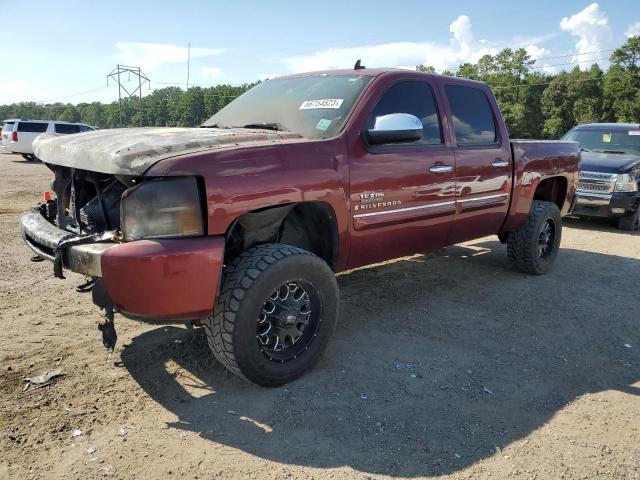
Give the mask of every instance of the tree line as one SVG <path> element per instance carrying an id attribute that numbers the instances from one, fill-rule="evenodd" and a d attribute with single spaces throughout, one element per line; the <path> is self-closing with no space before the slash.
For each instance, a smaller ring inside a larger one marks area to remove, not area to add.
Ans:
<path id="1" fill-rule="evenodd" d="M 207 88 L 191 87 L 186 91 L 178 87 L 168 87 L 155 90 L 142 98 L 142 126 L 175 126 L 186 127 L 199 125 L 235 98 L 258 83 L 251 83 L 238 86 L 230 85 L 219 85 Z M 33 102 L 22 102 L 9 105 L 0 105 L 0 120 L 10 118 L 58 120 L 72 122 L 79 122 L 102 128 L 135 127 L 140 125 L 140 109 L 139 98 L 122 98 L 122 109 L 120 110 L 118 101 L 107 103 L 96 102 L 75 104 L 65 103 L 44 104 Z"/>
<path id="2" fill-rule="evenodd" d="M 576 124 L 595 122 L 625 122 L 640 123 L 640 37 L 631 37 L 611 54 L 609 68 L 605 71 L 595 64 L 585 71 L 576 68 L 553 75 L 538 71 L 525 49 L 505 49 L 495 55 L 485 55 L 476 63 L 464 63 L 457 70 L 442 72 L 447 75 L 485 81 L 492 87 L 503 114 L 511 136 L 522 138 L 558 138 Z M 178 87 L 169 87 L 156 90 L 142 99 L 142 124 L 146 126 L 197 126 L 258 82 L 239 86 L 221 85 L 207 88 L 191 87 L 186 91 Z M 102 128 L 115 128 L 121 125 L 132 127 L 140 125 L 140 112 L 138 99 L 123 99 L 121 112 L 117 101 L 106 104 L 98 102 L 73 104 L 67 103 L 39 104 L 31 101 L 0 106 L 0 119 L 11 118 L 49 119 L 85 123 Z M 436 72 L 432 66 L 419 65 L 417 71 Z"/>

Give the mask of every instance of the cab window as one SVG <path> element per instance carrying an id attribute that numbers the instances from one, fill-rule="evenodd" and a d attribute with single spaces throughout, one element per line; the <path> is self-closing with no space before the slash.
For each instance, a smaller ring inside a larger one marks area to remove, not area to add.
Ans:
<path id="1" fill-rule="evenodd" d="M 484 92 L 476 88 L 458 85 L 447 85 L 446 92 L 451 111 L 453 127 L 458 145 L 479 145 L 494 144 L 498 142 L 498 133 L 494 119 L 491 106 Z"/>
<path id="2" fill-rule="evenodd" d="M 419 81 L 401 81 L 388 88 L 367 119 L 367 129 L 372 129 L 377 117 L 395 113 L 405 113 L 413 115 L 422 121 L 423 128 L 423 138 L 419 141 L 411 143 L 416 144 L 438 145 L 442 143 L 442 138 L 438 113 L 433 92 L 429 84 Z"/>

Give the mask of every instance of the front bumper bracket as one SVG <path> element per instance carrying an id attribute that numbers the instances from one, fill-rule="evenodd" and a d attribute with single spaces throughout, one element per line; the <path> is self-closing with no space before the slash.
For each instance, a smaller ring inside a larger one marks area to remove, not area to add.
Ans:
<path id="1" fill-rule="evenodd" d="M 107 232 L 94 236 L 79 237 L 58 228 L 47 220 L 41 213 L 37 207 L 21 215 L 20 221 L 23 239 L 29 248 L 37 255 L 50 261 L 54 262 L 55 274 L 62 273 L 62 266 L 87 277 L 102 277 L 101 257 L 104 252 L 118 243 L 110 241 L 114 236 L 114 232 Z"/>

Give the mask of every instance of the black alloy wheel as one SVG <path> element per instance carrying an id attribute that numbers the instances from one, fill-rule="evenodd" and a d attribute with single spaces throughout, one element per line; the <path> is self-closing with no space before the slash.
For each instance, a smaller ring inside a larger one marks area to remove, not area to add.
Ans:
<path id="1" fill-rule="evenodd" d="M 257 338 L 262 351 L 272 360 L 284 362 L 295 358 L 309 348 L 320 327 L 322 320 L 317 313 L 318 309 L 311 306 L 318 301 L 313 286 L 300 281 L 286 283 L 275 290 L 265 302 L 259 315 L 257 323 Z"/>

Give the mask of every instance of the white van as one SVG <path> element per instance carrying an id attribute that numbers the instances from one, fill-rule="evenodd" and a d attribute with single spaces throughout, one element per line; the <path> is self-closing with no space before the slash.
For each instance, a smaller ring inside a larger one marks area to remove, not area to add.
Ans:
<path id="1" fill-rule="evenodd" d="M 36 137 L 44 133 L 58 135 L 62 135 L 78 133 L 95 130 L 96 128 L 85 124 L 65 122 L 61 121 L 35 120 L 10 119 L 4 121 L 1 133 L 0 132 L 1 143 L 7 153 L 21 154 L 27 160 L 31 161 L 36 159 L 33 152 L 32 144 Z"/>

